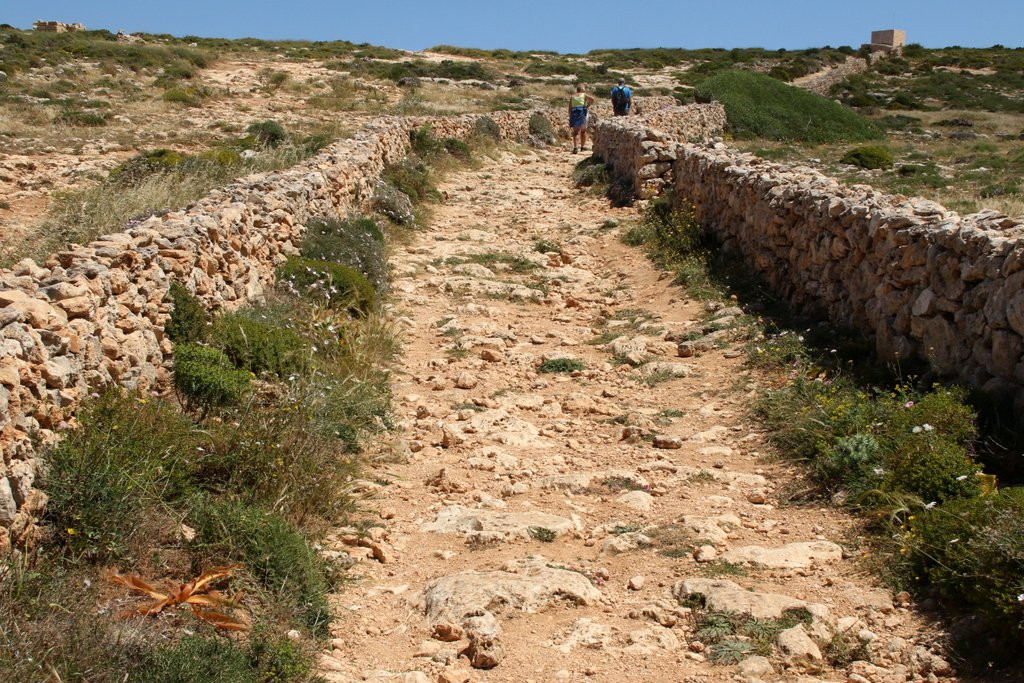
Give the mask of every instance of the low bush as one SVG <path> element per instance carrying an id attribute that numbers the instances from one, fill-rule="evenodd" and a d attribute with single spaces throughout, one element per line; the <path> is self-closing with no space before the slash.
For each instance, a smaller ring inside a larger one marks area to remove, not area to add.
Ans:
<path id="1" fill-rule="evenodd" d="M 247 133 L 257 145 L 265 147 L 277 147 L 288 139 L 288 134 L 284 127 L 276 121 L 270 120 L 260 121 L 249 125 L 246 130 Z"/>
<path id="2" fill-rule="evenodd" d="M 96 561 L 104 561 L 129 555 L 136 537 L 153 531 L 140 524 L 144 511 L 184 497 L 193 490 L 191 476 L 195 468 L 197 438 L 191 421 L 168 404 L 157 400 L 140 399 L 117 390 L 110 390 L 94 400 L 85 402 L 78 413 L 79 427 L 70 432 L 48 455 L 49 468 L 42 486 L 50 498 L 44 518 L 52 528 L 55 538 L 71 556 Z"/>
<path id="3" fill-rule="evenodd" d="M 463 161 L 467 161 L 471 159 L 472 155 L 472 151 L 470 145 L 458 139 L 452 138 L 447 138 L 442 141 L 443 150 L 450 156 Z"/>
<path id="4" fill-rule="evenodd" d="M 739 138 L 761 137 L 778 140 L 812 142 L 866 141 L 881 138 L 883 131 L 868 119 L 825 97 L 783 83 L 769 76 L 742 70 L 729 70 L 714 75 L 702 82 L 695 91 L 698 101 L 719 101 L 725 106 L 730 130 Z"/>
<path id="5" fill-rule="evenodd" d="M 501 141 L 501 130 L 499 125 L 491 118 L 487 116 L 480 116 L 474 123 L 472 131 L 472 137 L 481 140 L 495 143 Z"/>
<path id="6" fill-rule="evenodd" d="M 312 668 L 312 660 L 297 643 L 283 636 L 262 632 L 254 634 L 245 647 L 233 640 L 208 634 L 189 635 L 144 657 L 146 674 L 128 679 L 157 683 L 287 683 L 306 680 Z"/>
<path id="7" fill-rule="evenodd" d="M 250 375 L 247 371 L 236 369 L 226 355 L 218 349 L 189 343 L 176 344 L 174 358 L 174 386 L 184 398 L 184 402 L 189 409 L 200 409 L 205 416 L 211 409 L 240 403 L 250 384 Z"/>
<path id="8" fill-rule="evenodd" d="M 303 258 L 332 262 L 353 268 L 363 274 L 379 293 L 388 288 L 389 270 L 384 236 L 376 222 L 372 218 L 354 216 L 343 219 L 317 219 L 307 222 L 300 253 Z"/>
<path id="9" fill-rule="evenodd" d="M 859 496 L 869 490 L 898 495 L 909 494 L 928 504 L 977 495 L 980 488 L 978 466 L 971 457 L 970 448 L 975 436 L 974 415 L 962 391 L 937 387 L 923 394 L 904 387 L 888 393 L 875 394 L 859 389 L 845 381 L 825 383 L 799 380 L 790 386 L 768 394 L 759 402 L 758 413 L 772 430 L 772 439 L 781 450 L 794 458 L 808 460 L 822 478 L 822 483 L 831 492 L 842 491 L 850 496 L 851 502 L 865 502 Z"/>
<path id="10" fill-rule="evenodd" d="M 211 332 L 211 343 L 225 353 L 236 367 L 258 375 L 267 373 L 278 378 L 285 378 L 294 373 L 300 373 L 309 365 L 309 343 L 294 330 L 260 318 L 266 317 L 265 312 L 255 307 L 245 311 L 224 315 L 214 323 Z"/>
<path id="11" fill-rule="evenodd" d="M 534 112 L 530 117 L 528 124 L 528 129 L 530 134 L 536 136 L 546 142 L 553 143 L 557 140 L 557 136 L 549 118 L 538 112 Z"/>
<path id="12" fill-rule="evenodd" d="M 171 103 L 183 104 L 187 106 L 199 106 L 207 94 L 205 90 L 194 87 L 187 87 L 175 86 L 165 90 L 161 97 L 163 101 Z"/>
<path id="13" fill-rule="evenodd" d="M 426 163 L 413 157 L 409 157 L 400 162 L 388 165 L 381 173 L 381 179 L 387 184 L 406 195 L 415 203 L 421 202 L 430 199 L 439 200 L 440 196 L 433 183 L 430 170 Z"/>
<path id="14" fill-rule="evenodd" d="M 215 557 L 243 563 L 247 570 L 266 590 L 290 603 L 302 622 L 316 635 L 323 635 L 330 620 L 330 610 L 326 598 L 331 586 L 324 563 L 313 548 L 282 517 L 242 503 L 207 500 L 197 504 L 190 517 L 197 534 L 193 545 L 201 552 Z"/>
<path id="15" fill-rule="evenodd" d="M 376 293 L 373 286 L 361 273 L 350 267 L 332 262 L 315 260 L 302 257 L 291 257 L 276 270 L 276 277 L 279 285 L 313 301 L 321 302 L 331 308 L 339 310 L 346 310 L 355 315 L 366 315 L 376 304 Z"/>
<path id="16" fill-rule="evenodd" d="M 210 318 L 203 304 L 182 285 L 176 281 L 170 285 L 168 296 L 172 305 L 172 311 L 164 330 L 169 339 L 177 343 L 196 343 L 205 341 L 209 333 Z"/>
<path id="17" fill-rule="evenodd" d="M 575 167 L 572 175 L 574 184 L 578 187 L 603 187 L 609 185 L 611 178 L 611 168 L 602 158 L 595 156 L 591 156 L 578 162 Z"/>
<path id="18" fill-rule="evenodd" d="M 550 359 L 543 362 L 538 367 L 537 371 L 542 374 L 553 373 L 571 373 L 585 370 L 585 364 L 576 358 L 560 358 Z"/>
<path id="19" fill-rule="evenodd" d="M 109 178 L 118 185 L 126 187 L 136 187 L 145 179 L 154 174 L 170 172 L 177 169 L 185 160 L 187 156 L 175 151 L 162 148 L 143 152 L 121 163 L 110 172 Z"/>
<path id="20" fill-rule="evenodd" d="M 108 115 L 105 113 L 90 111 L 83 111 L 75 109 L 65 109 L 58 113 L 54 120 L 55 123 L 73 126 L 95 127 L 106 125 L 108 121 Z"/>
<path id="21" fill-rule="evenodd" d="M 371 203 L 374 210 L 397 224 L 406 226 L 411 225 L 415 222 L 416 218 L 413 208 L 413 202 L 411 197 L 387 182 L 381 180 L 376 183 Z"/>
<path id="22" fill-rule="evenodd" d="M 711 238 L 695 217 L 695 209 L 691 206 L 677 207 L 671 195 L 667 195 L 651 202 L 645 211 L 644 221 L 650 227 L 651 245 L 663 259 L 672 260 L 707 250 L 711 245 Z"/>
<path id="23" fill-rule="evenodd" d="M 853 149 L 847 152 L 840 160 L 841 163 L 853 165 L 865 169 L 880 169 L 892 167 L 894 161 L 892 153 L 886 148 L 879 146 L 861 146 Z"/>
<path id="24" fill-rule="evenodd" d="M 1024 631 L 1024 537 L 1021 531 L 1024 520 L 1024 488 L 1009 488 L 990 495 L 952 501 L 925 513 L 910 522 L 904 539 L 909 549 L 913 575 L 922 583 L 932 587 L 944 598 L 956 604 L 964 603 L 986 615 L 995 624 L 1009 629 L 1009 640 L 1019 639 Z"/>

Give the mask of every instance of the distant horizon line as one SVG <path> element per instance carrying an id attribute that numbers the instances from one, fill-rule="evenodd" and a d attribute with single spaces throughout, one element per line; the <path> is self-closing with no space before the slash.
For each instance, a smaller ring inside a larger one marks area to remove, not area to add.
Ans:
<path id="1" fill-rule="evenodd" d="M 523 53 L 554 53 L 562 56 L 585 55 L 592 52 L 620 50 L 653 50 L 657 49 L 694 51 L 707 50 L 759 49 L 771 52 L 780 50 L 793 51 L 802 51 L 816 49 L 837 49 L 841 47 L 848 47 L 858 51 L 860 45 L 846 44 L 833 45 L 829 44 L 803 47 L 769 47 L 753 45 L 733 46 L 708 46 L 692 47 L 661 45 L 634 45 L 627 47 L 604 46 L 592 48 L 584 52 L 563 52 L 555 49 L 538 47 L 529 49 L 505 47 L 483 47 L 450 43 L 438 43 L 419 48 L 396 47 L 390 45 L 341 37 L 326 38 L 266 37 L 251 35 L 233 37 L 222 35 L 205 35 L 198 33 L 188 33 L 180 35 L 169 32 L 156 32 L 148 30 L 127 31 L 121 28 L 115 29 L 85 26 L 85 31 L 107 31 L 111 33 L 122 31 L 129 34 L 168 35 L 177 39 L 185 39 L 191 37 L 207 39 L 219 39 L 235 41 L 256 40 L 271 42 L 305 42 L 314 43 L 347 42 L 359 45 L 368 45 L 412 52 L 424 52 L 441 47 L 487 51 L 496 51 L 500 50 Z M 941 46 L 933 46 L 911 40 L 908 45 L 920 44 L 923 48 L 933 50 L 956 49 L 993 49 L 1024 50 L 1024 44 L 1015 46 L 998 43 L 987 45 L 973 45 L 957 44 Z M 19 30 L 34 31 L 32 26 L 24 27 L 8 24 L 2 24 Z M 36 21 L 53 21 L 70 25 L 78 22 L 53 19 Z"/>

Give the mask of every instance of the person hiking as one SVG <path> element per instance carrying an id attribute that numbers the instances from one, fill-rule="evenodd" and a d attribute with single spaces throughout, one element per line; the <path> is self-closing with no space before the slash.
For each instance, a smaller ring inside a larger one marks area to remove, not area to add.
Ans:
<path id="1" fill-rule="evenodd" d="M 585 149 L 588 117 L 588 109 L 594 102 L 594 98 L 586 93 L 584 85 L 580 84 L 576 86 L 576 92 L 571 97 L 568 110 L 569 114 L 569 126 L 572 132 L 573 142 L 573 154 Z M 577 146 L 577 139 L 580 140 Z"/>
<path id="2" fill-rule="evenodd" d="M 625 116 L 630 113 L 632 92 L 630 87 L 627 86 L 624 79 L 620 78 L 617 85 L 611 89 L 611 99 L 614 116 Z"/>

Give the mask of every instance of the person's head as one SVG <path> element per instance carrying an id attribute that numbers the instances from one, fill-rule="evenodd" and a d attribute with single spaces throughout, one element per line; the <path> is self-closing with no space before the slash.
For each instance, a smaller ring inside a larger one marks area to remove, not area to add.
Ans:
<path id="1" fill-rule="evenodd" d="M 625 80 L 624 78 L 620 78 L 619 80 L 618 78 L 618 85 L 620 86 L 624 86 L 625 84 Z"/>
<path id="2" fill-rule="evenodd" d="M 576 89 L 576 93 L 581 93 L 585 92 L 585 86 L 581 83 L 582 84 L 577 84 Z"/>

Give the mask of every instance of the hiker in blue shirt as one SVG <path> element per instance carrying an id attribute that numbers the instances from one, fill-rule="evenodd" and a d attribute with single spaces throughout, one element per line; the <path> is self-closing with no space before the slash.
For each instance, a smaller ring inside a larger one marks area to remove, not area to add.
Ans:
<path id="1" fill-rule="evenodd" d="M 630 88 L 625 84 L 625 80 L 621 78 L 618 81 L 618 85 L 611 90 L 611 98 L 613 109 L 614 116 L 625 116 L 630 113 L 632 92 Z"/>

